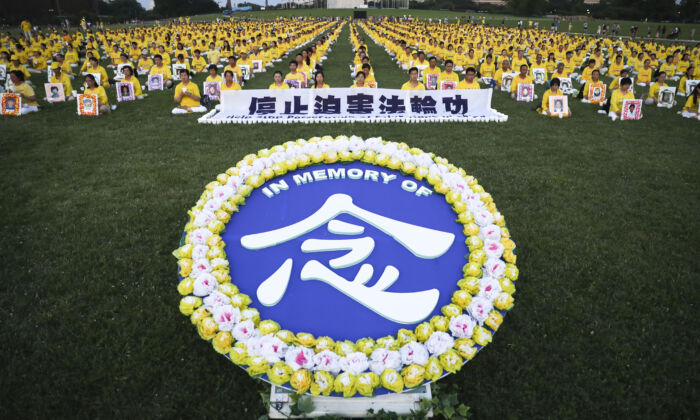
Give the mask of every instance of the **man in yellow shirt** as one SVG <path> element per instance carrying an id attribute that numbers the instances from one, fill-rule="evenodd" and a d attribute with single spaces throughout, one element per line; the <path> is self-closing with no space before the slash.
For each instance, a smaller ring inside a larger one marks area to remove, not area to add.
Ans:
<path id="1" fill-rule="evenodd" d="M 417 67 L 411 67 L 409 70 L 409 81 L 402 85 L 401 90 L 425 90 L 425 85 L 418 80 L 418 75 L 419 73 Z"/>
<path id="2" fill-rule="evenodd" d="M 455 86 L 451 89 L 457 88 L 456 87 L 459 82 L 459 76 L 453 70 L 454 65 L 453 61 L 449 59 L 445 61 L 445 71 L 440 74 L 438 78 L 437 86 L 440 90 L 444 89 L 442 82 L 453 82 Z"/>
<path id="3" fill-rule="evenodd" d="M 614 121 L 618 119 L 621 115 L 622 107 L 624 99 L 635 99 L 632 91 L 630 88 L 632 83 L 630 78 L 623 78 L 620 83 L 620 87 L 613 92 L 609 104 L 609 117 Z"/>
<path id="4" fill-rule="evenodd" d="M 141 51 L 141 56 L 138 61 L 137 66 L 139 75 L 143 75 L 149 73 L 154 64 L 153 60 L 147 55 L 148 51 L 145 49 Z"/>
<path id="5" fill-rule="evenodd" d="M 75 99 L 72 93 L 73 89 L 72 88 L 71 81 L 68 75 L 62 72 L 61 68 L 58 62 L 52 62 L 51 67 L 53 75 L 49 81 L 49 83 L 61 83 L 63 86 L 65 96 L 67 100 L 71 100 Z"/>
<path id="6" fill-rule="evenodd" d="M 237 62 L 236 57 L 232 55 L 228 57 L 229 62 L 224 69 L 224 73 L 229 70 L 233 72 L 235 76 L 235 80 L 237 81 L 241 81 L 242 79 L 242 73 L 240 67 L 237 66 Z"/>
<path id="7" fill-rule="evenodd" d="M 156 54 L 154 57 L 155 62 L 154 66 L 150 69 L 150 74 L 155 74 L 155 75 L 159 74 L 163 75 L 163 87 L 169 88 L 173 86 L 172 75 L 170 68 L 164 64 L 162 58 L 160 54 Z"/>
<path id="8" fill-rule="evenodd" d="M 284 80 L 298 80 L 302 86 L 303 88 L 303 85 L 306 79 L 305 78 L 301 73 L 297 71 L 297 61 L 293 60 L 289 62 L 289 68 L 290 72 L 286 75 L 285 74 Z"/>
<path id="9" fill-rule="evenodd" d="M 201 55 L 201 53 L 199 49 L 195 49 L 194 52 L 194 56 L 191 64 L 194 71 L 199 72 L 197 73 L 204 71 L 207 65 L 206 61 L 204 59 Z"/>
<path id="10" fill-rule="evenodd" d="M 290 88 L 288 84 L 284 82 L 283 75 L 281 71 L 275 71 L 274 75 L 273 76 L 273 82 L 269 87 L 269 89 L 288 89 Z"/>
<path id="11" fill-rule="evenodd" d="M 520 67 L 520 73 L 513 78 L 511 84 L 511 96 L 516 97 L 518 90 L 518 85 L 522 83 L 525 84 L 533 84 L 534 82 L 532 76 L 528 72 L 529 68 L 527 64 L 522 64 Z"/>
<path id="12" fill-rule="evenodd" d="M 476 69 L 472 67 L 468 67 L 465 72 L 465 79 L 460 82 L 457 86 L 457 89 L 480 89 L 480 85 L 478 83 L 475 79 L 476 75 Z"/>
<path id="13" fill-rule="evenodd" d="M 196 83 L 190 81 L 190 72 L 185 69 L 180 69 L 179 77 L 181 81 L 174 90 L 174 101 L 179 105 L 172 110 L 172 114 L 183 114 L 195 112 L 206 112 L 206 107 L 201 105 L 201 95 Z"/>
<path id="14" fill-rule="evenodd" d="M 429 64 L 428 67 L 423 70 L 423 82 L 426 87 L 426 89 L 433 90 L 438 88 L 438 84 L 437 82 L 441 73 L 442 73 L 439 67 L 437 67 L 437 59 L 435 56 L 431 56 L 428 61 Z"/>

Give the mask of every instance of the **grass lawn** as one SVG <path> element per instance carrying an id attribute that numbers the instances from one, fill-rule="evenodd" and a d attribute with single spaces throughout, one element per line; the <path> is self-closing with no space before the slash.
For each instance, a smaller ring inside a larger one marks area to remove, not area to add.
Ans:
<path id="1" fill-rule="evenodd" d="M 573 119 L 551 119 L 535 114 L 535 104 L 518 103 L 503 93 L 494 93 L 493 107 L 509 116 L 508 123 L 261 125 L 199 125 L 195 115 L 172 116 L 172 91 L 150 93 L 146 100 L 120 104 L 114 113 L 97 118 L 77 117 L 74 103 L 58 104 L 22 118 L 0 118 L 1 223 L 0 312 L 5 325 L 1 333 L 0 411 L 8 418 L 49 417 L 211 417 L 255 419 L 265 412 L 259 393 L 270 389 L 214 352 L 179 311 L 175 260 L 170 253 L 178 244 L 187 213 L 207 183 L 248 153 L 289 140 L 324 135 L 380 136 L 435 152 L 474 175 L 493 196 L 517 244 L 519 273 L 515 306 L 490 345 L 458 373 L 443 380 L 460 388 L 460 402 L 470 406 L 474 417 L 552 418 L 643 417 L 690 418 L 698 411 L 699 343 L 695 322 L 700 264 L 698 257 L 700 190 L 698 121 L 684 120 L 673 111 L 644 106 L 644 118 L 637 122 L 615 122 L 595 113 L 595 107 L 572 100 Z M 352 57 L 347 24 L 325 65 L 326 81 L 332 86 L 350 86 L 348 63 Z M 366 37 L 379 86 L 398 89 L 407 78 L 383 50 Z M 271 70 L 254 78 L 245 88 L 266 88 L 272 77 Z M 41 87 L 46 75 L 32 78 Z M 117 102 L 112 88 L 109 101 Z"/>

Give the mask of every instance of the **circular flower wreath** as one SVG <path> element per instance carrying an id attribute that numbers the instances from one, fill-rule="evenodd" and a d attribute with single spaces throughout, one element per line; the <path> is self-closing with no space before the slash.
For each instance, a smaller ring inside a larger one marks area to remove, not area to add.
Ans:
<path id="1" fill-rule="evenodd" d="M 180 311 L 189 317 L 202 338 L 211 342 L 215 350 L 247 370 L 251 376 L 265 376 L 271 383 L 282 386 L 288 383 L 299 393 L 328 396 L 333 392 L 349 397 L 357 394 L 371 397 L 380 386 L 396 393 L 437 379 L 447 372 L 455 373 L 484 346 L 490 343 L 506 312 L 513 307 L 514 282 L 518 277 L 514 243 L 491 197 L 474 178 L 442 158 L 402 143 L 387 142 L 379 138 L 335 137 L 326 136 L 288 142 L 247 156 L 208 185 L 200 198 L 191 210 L 181 245 L 173 254 L 177 257 L 181 280 L 177 288 L 181 296 Z M 262 320 L 250 297 L 241 293 L 231 281 L 228 263 L 220 234 L 232 215 L 238 211 L 252 191 L 274 177 L 315 164 L 358 161 L 389 168 L 428 182 L 437 193 L 444 195 L 462 225 L 469 251 L 468 260 L 449 304 L 441 308 L 441 313 L 418 325 L 414 330 L 400 329 L 395 336 L 338 341 L 326 336 L 316 337 L 309 333 L 288 331 L 272 320 Z"/>

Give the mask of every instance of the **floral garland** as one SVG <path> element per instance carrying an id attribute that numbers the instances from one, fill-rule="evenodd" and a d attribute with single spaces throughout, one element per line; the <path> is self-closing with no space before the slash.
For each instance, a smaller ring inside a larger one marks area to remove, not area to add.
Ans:
<path id="1" fill-rule="evenodd" d="M 99 116 L 99 107 L 98 96 L 94 94 L 78 94 L 77 99 L 78 115 L 95 116 Z M 84 105 L 84 99 L 89 99 L 93 101 L 93 107 L 91 111 L 86 111 Z"/>
<path id="2" fill-rule="evenodd" d="M 0 109 L 2 110 L 2 115 L 6 115 L 19 116 L 21 107 L 21 98 L 19 94 L 11 93 L 3 93 L 0 105 Z M 7 103 L 10 98 L 14 101 L 14 108 L 10 110 L 7 109 Z"/>
<path id="3" fill-rule="evenodd" d="M 336 137 L 326 136 L 288 142 L 247 156 L 208 185 L 200 198 L 191 210 L 181 246 L 172 253 L 177 257 L 181 280 L 177 288 L 182 296 L 179 307 L 181 312 L 189 317 L 202 338 L 212 343 L 214 349 L 248 371 L 251 376 L 264 376 L 275 385 L 289 384 L 299 393 L 311 392 L 314 396 L 337 393 L 349 398 L 356 393 L 371 397 L 380 386 L 394 392 L 400 392 L 440 378 L 446 372 L 455 373 L 484 346 L 491 342 L 493 333 L 499 328 L 506 312 L 513 307 L 514 282 L 518 277 L 514 243 L 491 197 L 474 178 L 442 158 L 402 143 L 386 142 L 380 138 Z M 221 233 L 233 214 L 238 211 L 252 191 L 277 176 L 315 164 L 359 161 L 392 169 L 428 182 L 451 206 L 463 228 L 469 250 L 468 260 L 449 304 L 441 308 L 441 313 L 418 325 L 414 330 L 400 329 L 395 336 L 339 341 L 302 332 L 292 333 L 272 320 L 262 320 L 250 297 L 241 293 L 231 281 Z"/>

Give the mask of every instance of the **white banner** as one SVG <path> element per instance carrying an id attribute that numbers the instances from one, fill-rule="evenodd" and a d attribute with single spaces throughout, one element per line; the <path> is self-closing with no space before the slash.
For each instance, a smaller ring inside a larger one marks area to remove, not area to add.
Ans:
<path id="1" fill-rule="evenodd" d="M 486 89 L 421 91 L 410 90 L 359 88 L 332 88 L 330 89 L 286 89 L 221 91 L 221 104 L 198 120 L 198 122 L 215 124 L 226 123 L 351 122 L 353 121 L 372 122 L 400 121 L 404 122 L 451 121 L 463 122 L 470 121 L 485 121 L 506 122 L 508 117 L 491 108 L 492 89 Z"/>

